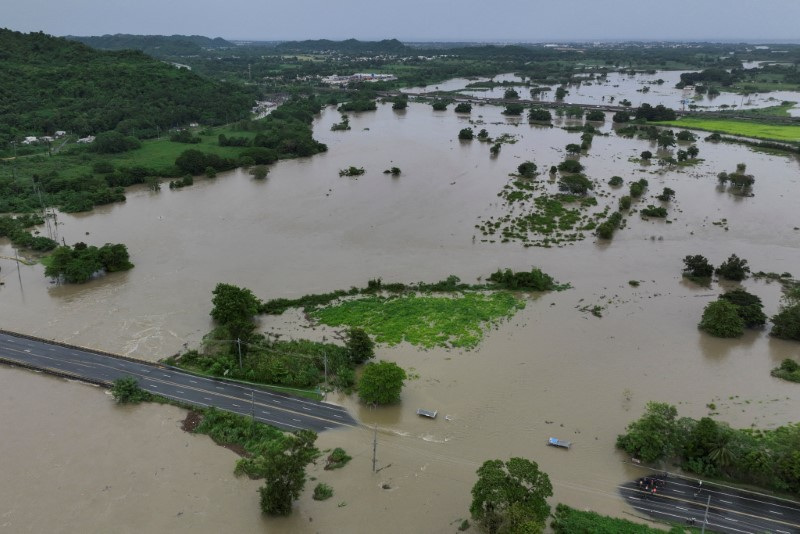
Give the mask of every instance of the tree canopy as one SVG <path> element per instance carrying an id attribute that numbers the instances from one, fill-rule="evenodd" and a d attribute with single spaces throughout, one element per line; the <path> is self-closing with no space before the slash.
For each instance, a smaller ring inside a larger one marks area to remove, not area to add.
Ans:
<path id="1" fill-rule="evenodd" d="M 388 404 L 396 402 L 400 399 L 400 395 L 404 382 L 407 377 L 405 371 L 393 362 L 381 361 L 380 362 L 367 364 L 364 370 L 358 385 L 358 391 L 360 399 L 366 403 L 383 404 Z"/>
<path id="2" fill-rule="evenodd" d="M 506 462 L 499 460 L 488 460 L 477 470 L 478 480 L 472 488 L 473 499 L 470 508 L 471 515 L 490 534 L 503 532 L 512 533 L 520 532 L 531 533 L 541 532 L 550 513 L 550 507 L 545 500 L 553 494 L 551 483 L 547 474 L 539 470 L 537 462 L 514 456 Z"/>
<path id="3" fill-rule="evenodd" d="M 266 514 L 284 516 L 291 514 L 293 501 L 299 497 L 304 488 L 306 480 L 305 467 L 319 456 L 319 450 L 314 446 L 317 436 L 314 432 L 307 430 L 301 430 L 291 435 L 285 435 L 268 443 L 260 456 L 263 461 L 259 462 L 263 469 L 262 473 L 265 479 L 265 486 L 259 489 L 261 510 Z"/>

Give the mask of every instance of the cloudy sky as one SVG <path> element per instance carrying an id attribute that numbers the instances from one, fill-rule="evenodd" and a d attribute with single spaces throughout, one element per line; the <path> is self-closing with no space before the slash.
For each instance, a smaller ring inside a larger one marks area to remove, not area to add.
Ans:
<path id="1" fill-rule="evenodd" d="M 400 1 L 367 0 L 0 0 L 0 26 L 19 31 L 42 31 L 56 35 L 97 35 L 119 33 L 146 34 L 196 34 L 230 39 L 285 40 L 325 38 L 332 39 L 372 39 L 395 38 L 407 41 L 497 41 L 614 40 L 619 39 L 666 40 L 800 41 L 800 0 L 410 0 Z"/>

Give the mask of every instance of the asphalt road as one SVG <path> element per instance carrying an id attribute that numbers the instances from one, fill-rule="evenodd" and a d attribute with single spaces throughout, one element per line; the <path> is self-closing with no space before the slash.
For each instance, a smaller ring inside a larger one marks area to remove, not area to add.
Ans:
<path id="1" fill-rule="evenodd" d="M 701 528 L 709 496 L 710 501 L 706 531 L 735 534 L 754 533 L 800 534 L 800 503 L 757 493 L 704 482 L 700 485 L 698 480 L 669 475 L 663 487 L 656 486 L 656 494 L 646 490 L 647 481 L 640 488 L 638 480 L 619 486 L 619 491 L 629 504 L 639 512 L 659 520 L 686 524 L 688 519 L 695 518 L 695 527 Z"/>
<path id="2" fill-rule="evenodd" d="M 143 389 L 171 399 L 202 407 L 210 406 L 247 416 L 254 414 L 256 420 L 290 431 L 309 429 L 318 432 L 344 426 L 357 426 L 355 419 L 342 407 L 299 397 L 252 388 L 224 380 L 202 377 L 161 365 L 134 361 L 71 346 L 65 346 L 19 336 L 5 332 L 0 332 L 0 362 L 18 364 L 72 377 L 109 385 L 117 378 L 133 376 Z"/>

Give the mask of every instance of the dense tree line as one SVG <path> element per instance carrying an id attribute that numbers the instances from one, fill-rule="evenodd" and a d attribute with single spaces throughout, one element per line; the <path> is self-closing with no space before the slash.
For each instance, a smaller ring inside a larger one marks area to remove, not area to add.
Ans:
<path id="1" fill-rule="evenodd" d="M 67 283 L 85 283 L 96 273 L 101 271 L 114 272 L 131 269 L 133 265 L 129 260 L 129 254 L 124 244 L 107 244 L 100 247 L 90 246 L 79 242 L 72 247 L 68 246 L 60 246 L 53 251 L 45 268 L 45 276 L 60 279 Z"/>
<path id="2" fill-rule="evenodd" d="M 644 416 L 628 425 L 625 434 L 618 436 L 617 446 L 645 462 L 678 459 L 684 469 L 705 476 L 723 477 L 742 482 L 751 483 L 797 494 L 800 493 L 800 455 L 797 451 L 797 444 L 800 440 L 800 424 L 791 424 L 770 430 L 736 429 L 707 417 L 697 420 L 686 417 L 679 418 L 676 407 L 663 403 L 649 402 Z"/>

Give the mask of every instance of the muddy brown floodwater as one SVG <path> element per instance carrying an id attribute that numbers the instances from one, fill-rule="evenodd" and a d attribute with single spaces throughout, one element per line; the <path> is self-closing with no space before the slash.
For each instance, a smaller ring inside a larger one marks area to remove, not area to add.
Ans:
<path id="1" fill-rule="evenodd" d="M 589 239 L 561 248 L 525 248 L 518 243 L 486 243 L 474 227 L 479 218 L 503 214 L 497 194 L 521 161 L 533 160 L 544 170 L 564 159 L 564 146 L 580 134 L 513 124 L 492 107 L 476 107 L 471 116 L 492 134 L 513 133 L 520 140 L 490 159 L 487 145 L 455 139 L 468 119 L 413 103 L 402 114 L 382 104 L 376 112 L 351 115 L 351 132 L 330 132 L 340 113 L 328 107 L 315 124 L 315 136 L 330 146 L 327 154 L 277 164 L 263 183 L 238 170 L 178 191 L 130 190 L 127 202 L 82 215 L 59 215 L 58 233 L 68 242 L 126 242 L 136 268 L 77 286 L 50 285 L 39 266 L 25 267 L 1 258 L 0 327 L 154 360 L 196 345 L 209 329 L 210 292 L 218 281 L 247 286 L 262 298 L 289 297 L 362 285 L 378 275 L 385 281 L 435 281 L 454 273 L 469 283 L 503 266 L 518 270 L 538 266 L 574 288 L 529 299 L 526 309 L 491 331 L 477 350 L 419 350 L 411 346 L 379 347 L 378 356 L 414 371 L 398 406 L 371 411 L 351 399 L 335 397 L 361 420 L 363 428 L 321 434 L 320 447 L 344 447 L 355 460 L 334 474 L 314 468 L 312 475 L 334 486 L 335 497 L 322 503 L 311 500 L 312 481 L 289 519 L 261 520 L 255 483 L 232 478 L 234 455 L 203 437 L 188 436 L 179 429 L 180 409 L 152 406 L 117 409 L 100 390 L 0 367 L 2 488 L 0 530 L 14 531 L 136 530 L 220 531 L 219 525 L 241 532 L 451 532 L 467 515 L 475 471 L 485 459 L 523 456 L 537 461 L 554 482 L 555 501 L 623 517 L 631 511 L 616 494 L 616 485 L 639 474 L 614 447 L 615 438 L 651 399 L 677 404 L 681 415 L 703 417 L 713 401 L 720 418 L 736 426 L 771 427 L 798 419 L 799 386 L 772 378 L 768 371 L 786 357 L 800 357 L 800 345 L 769 338 L 764 331 L 749 332 L 740 340 L 720 340 L 696 329 L 703 308 L 721 289 L 702 289 L 680 279 L 683 256 L 701 253 L 717 264 L 733 253 L 748 259 L 754 270 L 800 273 L 799 160 L 754 152 L 741 146 L 698 142 L 702 164 L 661 174 L 628 160 L 651 146 L 647 141 L 597 136 L 583 162 L 598 185 L 600 207 L 624 194 L 604 185 L 612 175 L 650 180 L 649 201 L 666 186 L 676 190 L 669 223 L 632 216 L 610 244 Z M 715 176 L 741 162 L 756 178 L 753 197 L 737 197 L 718 189 Z M 298 337 L 321 337 L 295 313 L 262 319 L 261 328 Z M 743 286 L 763 298 L 767 315 L 776 313 L 781 292 L 778 285 L 748 279 Z M 544 446 L 550 435 L 576 443 L 569 452 Z M 340 178 L 337 170 L 352 165 L 366 167 L 359 179 Z M 373 425 L 378 425 L 377 474 L 371 473 Z M 440 410 L 436 421 L 416 417 L 419 407 Z M 579 310 L 586 305 L 604 307 L 601 319 Z M 399 179 L 381 173 L 392 165 L 403 169 Z M 0 255 L 14 256 L 13 248 L 2 241 Z M 43 501 L 62 513 L 42 514 Z"/>

